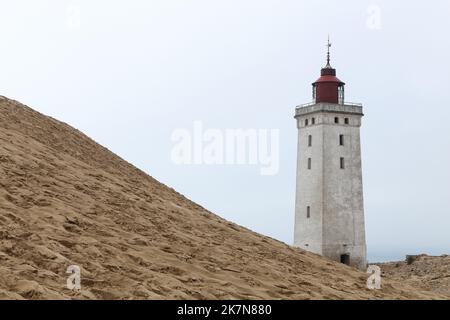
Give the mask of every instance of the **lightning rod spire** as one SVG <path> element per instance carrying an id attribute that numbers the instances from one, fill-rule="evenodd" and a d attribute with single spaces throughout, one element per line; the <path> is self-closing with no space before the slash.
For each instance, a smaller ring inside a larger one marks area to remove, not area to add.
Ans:
<path id="1" fill-rule="evenodd" d="M 326 68 L 331 68 L 330 61 L 330 48 L 332 44 L 330 42 L 330 38 L 328 34 L 327 50 L 327 63 Z"/>

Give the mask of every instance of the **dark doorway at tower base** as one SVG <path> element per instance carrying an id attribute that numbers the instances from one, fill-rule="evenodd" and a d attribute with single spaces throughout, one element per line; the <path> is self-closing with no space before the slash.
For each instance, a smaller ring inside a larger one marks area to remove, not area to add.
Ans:
<path id="1" fill-rule="evenodd" d="M 340 261 L 342 263 L 348 265 L 350 265 L 350 255 L 348 254 L 343 254 L 342 256 L 341 254 Z"/>

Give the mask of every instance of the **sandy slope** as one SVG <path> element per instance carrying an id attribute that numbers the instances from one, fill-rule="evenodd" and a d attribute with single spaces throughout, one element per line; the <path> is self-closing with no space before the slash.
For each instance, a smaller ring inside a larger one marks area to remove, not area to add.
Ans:
<path id="1" fill-rule="evenodd" d="M 448 295 L 450 297 L 450 255 L 437 256 L 419 255 L 413 257 L 410 264 L 406 263 L 406 261 L 379 264 L 382 270 L 382 275 L 419 288 L 432 291 L 436 293 Z"/>
<path id="2" fill-rule="evenodd" d="M 16 102 L 0 97 L 0 298 L 78 298 L 125 299 L 186 298 L 205 299 L 226 298 L 351 299 L 374 298 L 440 298 L 437 294 L 417 291 L 406 285 L 385 282 L 382 291 L 371 291 L 365 288 L 366 274 L 291 247 L 226 221 L 199 206 L 135 168 L 70 126 L 40 114 Z M 82 266 L 82 292 L 75 293 L 65 288 L 67 267 L 74 264 Z"/>

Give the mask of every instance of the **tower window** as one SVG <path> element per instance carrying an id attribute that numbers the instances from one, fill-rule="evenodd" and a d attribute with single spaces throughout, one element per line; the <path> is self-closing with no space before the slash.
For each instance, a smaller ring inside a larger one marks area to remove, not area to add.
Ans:
<path id="1" fill-rule="evenodd" d="M 310 210 L 311 212 L 310 207 L 311 206 L 307 206 L 307 211 L 306 209 L 307 213 L 307 217 L 309 220 L 310 217 L 310 212 L 311 214 Z"/>
<path id="2" fill-rule="evenodd" d="M 314 116 L 311 120 L 312 125 L 316 124 L 315 123 L 315 119 Z"/>
<path id="3" fill-rule="evenodd" d="M 335 116 L 334 121 L 337 125 L 339 123 L 339 119 L 340 118 L 336 117 Z"/>
<path id="4" fill-rule="evenodd" d="M 344 122 L 347 126 L 349 123 L 349 118 L 345 118 L 344 121 Z"/>
<path id="5" fill-rule="evenodd" d="M 343 157 L 341 157 L 340 160 L 340 167 L 341 169 L 345 169 L 345 161 Z"/>
<path id="6" fill-rule="evenodd" d="M 340 146 L 344 146 L 344 136 L 345 135 L 341 134 L 339 136 L 339 144 Z"/>
<path id="7" fill-rule="evenodd" d="M 305 126 L 308 126 L 309 123 L 307 118 L 305 121 Z"/>
<path id="8" fill-rule="evenodd" d="M 312 135 L 309 135 L 308 138 L 308 147 L 311 147 L 312 145 Z"/>
<path id="9" fill-rule="evenodd" d="M 311 158 L 308 158 L 308 163 L 307 166 L 309 171 L 311 168 L 311 161 L 312 163 Z"/>

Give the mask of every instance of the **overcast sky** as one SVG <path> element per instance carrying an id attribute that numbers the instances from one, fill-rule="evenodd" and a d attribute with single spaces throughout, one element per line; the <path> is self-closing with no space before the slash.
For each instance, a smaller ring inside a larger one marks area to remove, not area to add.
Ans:
<path id="1" fill-rule="evenodd" d="M 369 260 L 374 261 L 404 258 L 405 254 L 422 253 L 436 254 L 450 253 L 450 64 L 449 59 L 450 1 L 352 1 L 180 0 L 80 1 L 44 0 L 2 0 L 0 26 L 0 94 L 20 101 L 79 129 L 144 171 L 219 215 L 261 233 L 291 244 L 293 235 L 297 132 L 293 116 L 296 105 L 311 101 L 311 82 L 317 79 L 325 61 L 325 40 L 330 33 L 332 44 L 332 64 L 346 85 L 346 100 L 364 103 L 362 146 L 366 226 Z M 178 129 L 193 130 L 194 121 L 200 121 L 206 129 L 280 129 L 280 169 L 277 175 L 263 176 L 256 165 L 176 165 L 171 158 L 173 132 Z"/>

